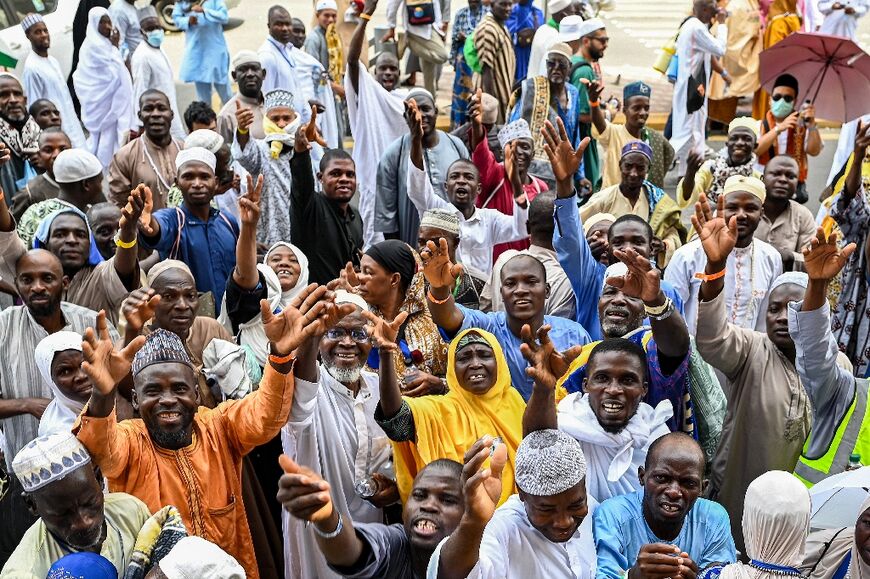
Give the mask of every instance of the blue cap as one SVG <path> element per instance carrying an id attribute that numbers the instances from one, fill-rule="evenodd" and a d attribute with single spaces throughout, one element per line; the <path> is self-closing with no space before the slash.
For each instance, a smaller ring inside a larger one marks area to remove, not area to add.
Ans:
<path id="1" fill-rule="evenodd" d="M 642 141 L 631 141 L 622 148 L 620 160 L 627 155 L 633 153 L 639 153 L 645 156 L 648 160 L 652 161 L 652 149 L 648 144 Z"/>
<path id="2" fill-rule="evenodd" d="M 623 93 L 623 100 L 627 100 L 632 97 L 637 96 L 642 96 L 651 97 L 651 87 L 642 81 L 636 81 L 625 86 Z"/>

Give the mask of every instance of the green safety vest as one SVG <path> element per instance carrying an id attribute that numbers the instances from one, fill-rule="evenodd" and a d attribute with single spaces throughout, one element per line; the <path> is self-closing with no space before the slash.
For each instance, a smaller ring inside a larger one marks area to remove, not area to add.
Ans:
<path id="1" fill-rule="evenodd" d="M 864 379 L 856 379 L 856 393 L 851 404 L 836 431 L 828 449 L 821 457 L 813 458 L 807 457 L 809 442 L 807 442 L 793 472 L 807 487 L 811 487 L 828 476 L 843 472 L 848 463 L 850 455 L 854 453 L 860 454 L 862 464 L 870 466 L 870 405 L 868 405 L 868 381 Z"/>

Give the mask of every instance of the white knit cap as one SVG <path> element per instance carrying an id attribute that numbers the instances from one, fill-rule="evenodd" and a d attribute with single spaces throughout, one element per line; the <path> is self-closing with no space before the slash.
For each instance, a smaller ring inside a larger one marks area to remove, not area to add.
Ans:
<path id="1" fill-rule="evenodd" d="M 580 15 L 571 15 L 564 18 L 559 24 L 558 42 L 567 42 L 579 40 L 582 36 L 582 32 L 581 29 L 584 21 Z"/>
<path id="2" fill-rule="evenodd" d="M 192 132 L 185 138 L 184 143 L 185 150 L 196 147 L 202 147 L 216 155 L 224 143 L 224 139 L 218 132 L 208 129 L 199 129 Z"/>
<path id="3" fill-rule="evenodd" d="M 523 439 L 517 449 L 515 457 L 515 481 L 518 488 L 524 492 L 536 496 L 554 496 L 573 487 L 585 479 L 587 467 L 585 457 L 579 442 L 571 436 L 559 430 L 545 429 L 532 432 Z"/>
<path id="4" fill-rule="evenodd" d="M 591 19 L 584 21 L 583 24 L 580 28 L 581 37 L 588 35 L 598 30 L 606 28 L 604 21 L 598 18 L 591 18 Z"/>
<path id="5" fill-rule="evenodd" d="M 500 144 L 503 149 L 512 141 L 523 138 L 533 139 L 533 137 L 527 121 L 521 118 L 520 119 L 505 125 L 502 128 L 498 133 L 498 139 Z"/>
<path id="6" fill-rule="evenodd" d="M 548 12 L 551 16 L 556 13 L 566 9 L 571 5 L 571 0 L 549 0 L 547 3 Z"/>
<path id="7" fill-rule="evenodd" d="M 53 168 L 55 179 L 58 183 L 76 183 L 96 176 L 102 173 L 103 167 L 99 160 L 96 156 L 84 149 L 76 148 L 65 150 L 59 153 L 54 162 Z"/>
<path id="8" fill-rule="evenodd" d="M 324 10 L 329 9 L 337 11 L 338 8 L 335 0 L 320 0 L 316 3 L 315 10 L 317 12 Z"/>
<path id="9" fill-rule="evenodd" d="M 168 579 L 246 579 L 245 571 L 238 561 L 215 544 L 196 536 L 189 536 L 180 540 L 158 564 L 159 568 Z"/>
<path id="10" fill-rule="evenodd" d="M 214 172 L 216 165 L 216 157 L 212 152 L 202 147 L 193 147 L 183 149 L 177 154 L 175 162 L 177 171 L 184 165 L 190 162 L 199 162 L 206 165 Z"/>
<path id="11" fill-rule="evenodd" d="M 425 211 L 422 216 L 420 222 L 420 227 L 430 227 L 441 230 L 459 237 L 460 233 L 460 223 L 455 211 L 438 208 L 434 208 Z"/>
<path id="12" fill-rule="evenodd" d="M 809 279 L 807 274 L 803 272 L 786 272 L 779 275 L 773 282 L 768 293 L 768 295 L 781 285 L 792 284 L 797 285 L 805 289 L 807 288 Z"/>
<path id="13" fill-rule="evenodd" d="M 244 64 L 255 63 L 262 66 L 262 62 L 257 52 L 250 50 L 240 50 L 234 57 L 232 61 L 232 68 L 234 69 Z"/>
<path id="14" fill-rule="evenodd" d="M 570 61 L 572 56 L 572 51 L 569 45 L 563 42 L 557 42 L 550 47 L 547 52 L 548 57 L 552 55 L 558 55 L 563 56 Z"/>
<path id="15" fill-rule="evenodd" d="M 335 292 L 335 304 L 352 303 L 363 311 L 368 311 L 369 307 L 363 298 L 357 294 L 351 293 L 345 290 L 337 289 Z"/>
<path id="16" fill-rule="evenodd" d="M 67 431 L 41 436 L 28 443 L 15 457 L 12 463 L 12 469 L 21 483 L 25 492 L 33 492 L 55 481 L 63 478 L 77 469 L 90 463 L 91 457 L 85 448 L 71 432 Z"/>
<path id="17" fill-rule="evenodd" d="M 603 282 L 602 289 L 608 285 L 606 280 L 611 277 L 620 277 L 625 275 L 629 272 L 626 264 L 620 261 L 618 261 L 610 265 L 606 268 L 603 278 Z"/>

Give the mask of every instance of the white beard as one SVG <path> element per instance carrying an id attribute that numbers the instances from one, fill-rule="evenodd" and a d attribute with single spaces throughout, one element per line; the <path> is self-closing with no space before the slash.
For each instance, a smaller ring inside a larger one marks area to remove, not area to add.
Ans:
<path id="1" fill-rule="evenodd" d="M 360 379 L 362 368 L 362 364 L 352 368 L 347 368 L 339 367 L 328 364 L 324 364 L 324 367 L 329 375 L 339 382 L 345 384 L 355 383 Z"/>

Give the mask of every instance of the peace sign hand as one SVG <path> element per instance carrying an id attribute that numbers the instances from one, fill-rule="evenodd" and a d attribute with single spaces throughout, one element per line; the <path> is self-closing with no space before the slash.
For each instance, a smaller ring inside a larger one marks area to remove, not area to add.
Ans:
<path id="1" fill-rule="evenodd" d="M 399 330 L 407 318 L 408 312 L 402 311 L 391 321 L 380 318 L 371 312 L 366 311 L 362 313 L 370 323 L 367 328 L 369 334 L 371 338 L 373 346 L 377 347 L 382 352 L 392 352 L 397 351 L 398 347 L 396 342 Z"/>
<path id="2" fill-rule="evenodd" d="M 257 176 L 256 185 L 251 174 L 247 175 L 247 193 L 239 198 L 239 216 L 242 223 L 256 229 L 260 216 L 260 206 L 259 204 L 263 187 L 264 178 L 262 174 Z"/>

